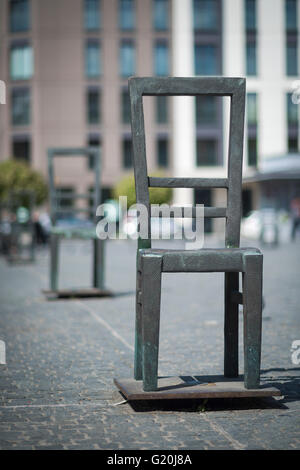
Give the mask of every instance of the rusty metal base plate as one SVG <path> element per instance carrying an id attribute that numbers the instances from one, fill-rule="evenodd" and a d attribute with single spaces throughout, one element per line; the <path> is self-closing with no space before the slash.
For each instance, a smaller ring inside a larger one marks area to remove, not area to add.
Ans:
<path id="1" fill-rule="evenodd" d="M 158 390 L 145 392 L 142 386 L 142 381 L 131 379 L 114 379 L 114 383 L 122 394 L 129 400 L 166 400 L 175 399 L 230 398 L 260 397 L 281 396 L 281 392 L 277 388 L 265 386 L 255 389 L 245 389 L 242 377 L 231 379 L 221 376 L 181 376 L 177 377 L 160 377 L 158 380 Z"/>
<path id="2" fill-rule="evenodd" d="M 43 292 L 49 301 L 50 300 L 61 298 L 78 298 L 101 297 L 109 297 L 114 296 L 112 292 L 108 290 L 95 288 L 80 288 L 78 289 L 63 289 L 54 291 L 50 290 L 43 290 Z"/>

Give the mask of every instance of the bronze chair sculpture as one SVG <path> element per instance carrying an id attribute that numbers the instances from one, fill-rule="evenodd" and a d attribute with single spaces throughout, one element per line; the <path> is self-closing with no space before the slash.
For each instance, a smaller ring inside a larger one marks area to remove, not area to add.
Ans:
<path id="1" fill-rule="evenodd" d="M 45 294 L 50 297 L 72 297 L 77 295 L 81 297 L 92 296 L 102 296 L 111 295 L 110 291 L 104 289 L 104 240 L 98 238 L 96 231 L 96 210 L 101 201 L 100 172 L 100 157 L 99 150 L 95 147 L 88 147 L 86 148 L 49 148 L 48 153 L 51 219 L 52 225 L 50 237 L 50 291 L 44 290 Z M 58 283 L 59 253 L 59 243 L 62 238 L 87 240 L 89 239 L 93 241 L 93 287 L 84 289 L 70 289 L 58 290 Z M 93 192 L 88 194 L 78 194 L 62 195 L 57 187 L 55 187 L 54 168 L 54 159 L 61 156 L 70 157 L 82 156 L 88 158 L 93 158 L 95 178 Z M 77 214 L 83 212 L 87 214 L 91 222 L 89 226 L 70 226 L 59 223 L 59 216 L 68 213 Z M 70 201 L 75 201 L 81 199 L 92 202 L 89 207 L 77 207 L 67 208 L 61 207 L 61 200 L 69 196 Z"/>
<path id="2" fill-rule="evenodd" d="M 137 203 L 142 204 L 147 208 L 148 218 L 148 237 L 138 241 L 137 262 L 136 318 L 134 377 L 135 381 L 115 379 L 116 386 L 129 398 L 172 398 L 183 397 L 178 388 L 166 387 L 163 392 L 158 385 L 158 364 L 161 282 L 162 272 L 225 272 L 225 310 L 224 373 L 225 377 L 238 378 L 238 312 L 239 304 L 243 304 L 244 316 L 244 386 L 240 386 L 238 390 L 229 384 L 225 390 L 206 387 L 205 392 L 201 386 L 194 392 L 186 389 L 190 397 L 219 396 L 246 396 L 275 395 L 279 393 L 275 388 L 259 389 L 260 377 L 262 307 L 262 268 L 263 256 L 257 248 L 240 248 L 241 193 L 245 98 L 245 78 L 204 77 L 186 78 L 169 77 L 165 78 L 137 78 L 129 78 L 134 165 Z M 158 96 L 195 96 L 200 95 L 229 96 L 231 101 L 229 146 L 228 159 L 228 178 L 163 178 L 149 177 L 147 169 L 143 107 L 143 96 Z M 227 189 L 227 207 L 221 208 L 204 207 L 204 217 L 226 217 L 225 248 L 219 249 L 181 250 L 151 249 L 151 209 L 149 199 L 149 187 L 222 188 Z M 239 272 L 243 274 L 243 293 L 239 292 Z M 138 381 L 143 384 L 137 386 Z"/>

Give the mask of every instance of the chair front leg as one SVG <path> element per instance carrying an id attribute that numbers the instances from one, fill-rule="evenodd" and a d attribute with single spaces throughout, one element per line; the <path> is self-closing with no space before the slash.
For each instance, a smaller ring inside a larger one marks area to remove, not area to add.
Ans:
<path id="1" fill-rule="evenodd" d="M 261 342 L 262 320 L 262 275 L 263 255 L 258 253 L 247 253 L 244 255 L 243 290 L 244 329 L 244 382 L 245 388 L 249 389 L 258 388 L 260 381 Z"/>
<path id="2" fill-rule="evenodd" d="M 104 240 L 98 239 L 94 239 L 93 242 L 94 247 L 93 258 L 93 285 L 95 288 L 102 289 L 104 288 Z"/>
<path id="3" fill-rule="evenodd" d="M 135 332 L 135 343 L 134 366 L 134 376 L 135 380 L 142 380 L 143 376 L 142 369 L 142 355 L 143 357 L 142 348 L 142 314 L 141 281 L 141 275 L 140 256 L 138 252 L 137 257 L 136 285 L 136 309 Z"/>
<path id="4" fill-rule="evenodd" d="M 148 255 L 143 255 L 141 261 L 141 291 L 142 313 L 143 357 L 143 387 L 144 391 L 152 391 L 157 389 L 158 375 L 159 334 L 160 316 L 161 284 L 162 256 L 150 254 Z"/>
<path id="5" fill-rule="evenodd" d="M 56 291 L 58 288 L 58 281 L 59 259 L 59 235 L 55 234 L 51 234 L 50 237 L 50 287 L 52 291 Z"/>

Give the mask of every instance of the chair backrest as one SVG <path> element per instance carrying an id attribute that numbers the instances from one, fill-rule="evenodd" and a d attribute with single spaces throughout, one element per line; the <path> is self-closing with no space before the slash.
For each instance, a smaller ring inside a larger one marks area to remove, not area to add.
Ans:
<path id="1" fill-rule="evenodd" d="M 131 77 L 129 81 L 129 90 L 131 105 L 131 118 L 134 166 L 137 203 L 142 204 L 148 209 L 148 239 L 139 241 L 139 247 L 151 247 L 151 209 L 149 199 L 149 187 L 192 188 L 200 189 L 223 188 L 227 189 L 227 207 L 223 208 L 204 207 L 204 217 L 221 217 L 226 218 L 225 246 L 230 247 L 238 247 L 240 242 L 241 198 L 242 172 L 245 102 L 245 94 L 246 82 L 245 78 L 203 77 L 184 78 L 174 77 Z M 166 178 L 148 177 L 147 168 L 143 103 L 143 96 L 159 96 L 195 96 L 199 95 L 226 96 L 230 97 L 230 122 L 228 160 L 228 171 L 227 178 Z"/>
<path id="2" fill-rule="evenodd" d="M 56 224 L 58 216 L 65 214 L 73 214 L 86 213 L 91 219 L 96 220 L 96 210 L 101 202 L 100 170 L 100 150 L 96 147 L 71 148 L 68 147 L 64 148 L 48 148 L 48 170 L 50 194 L 50 213 L 52 224 Z M 76 156 L 80 156 L 89 158 L 93 158 L 95 179 L 93 192 L 84 194 L 78 194 L 74 193 L 70 194 L 62 194 L 59 188 L 55 187 L 54 158 L 59 157 L 73 157 Z M 61 207 L 61 199 L 68 199 L 72 203 L 80 199 L 91 200 L 92 204 L 88 207 L 84 208 L 75 206 L 68 208 Z"/>

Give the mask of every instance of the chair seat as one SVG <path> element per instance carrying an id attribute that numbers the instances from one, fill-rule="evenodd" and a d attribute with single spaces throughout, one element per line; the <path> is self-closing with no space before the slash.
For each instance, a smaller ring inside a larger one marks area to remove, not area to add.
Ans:
<path id="1" fill-rule="evenodd" d="M 96 227 L 79 227 L 59 226 L 55 226 L 51 228 L 51 234 L 55 234 L 60 236 L 64 238 L 83 239 L 94 239 L 98 238 L 96 232 Z"/>
<path id="2" fill-rule="evenodd" d="M 141 257 L 154 256 L 158 256 L 162 257 L 162 272 L 242 272 L 244 269 L 244 265 L 243 260 L 246 253 L 256 254 L 260 255 L 262 253 L 256 248 L 222 248 L 218 249 L 183 250 L 151 249 L 139 249 L 139 258 L 141 261 Z"/>

